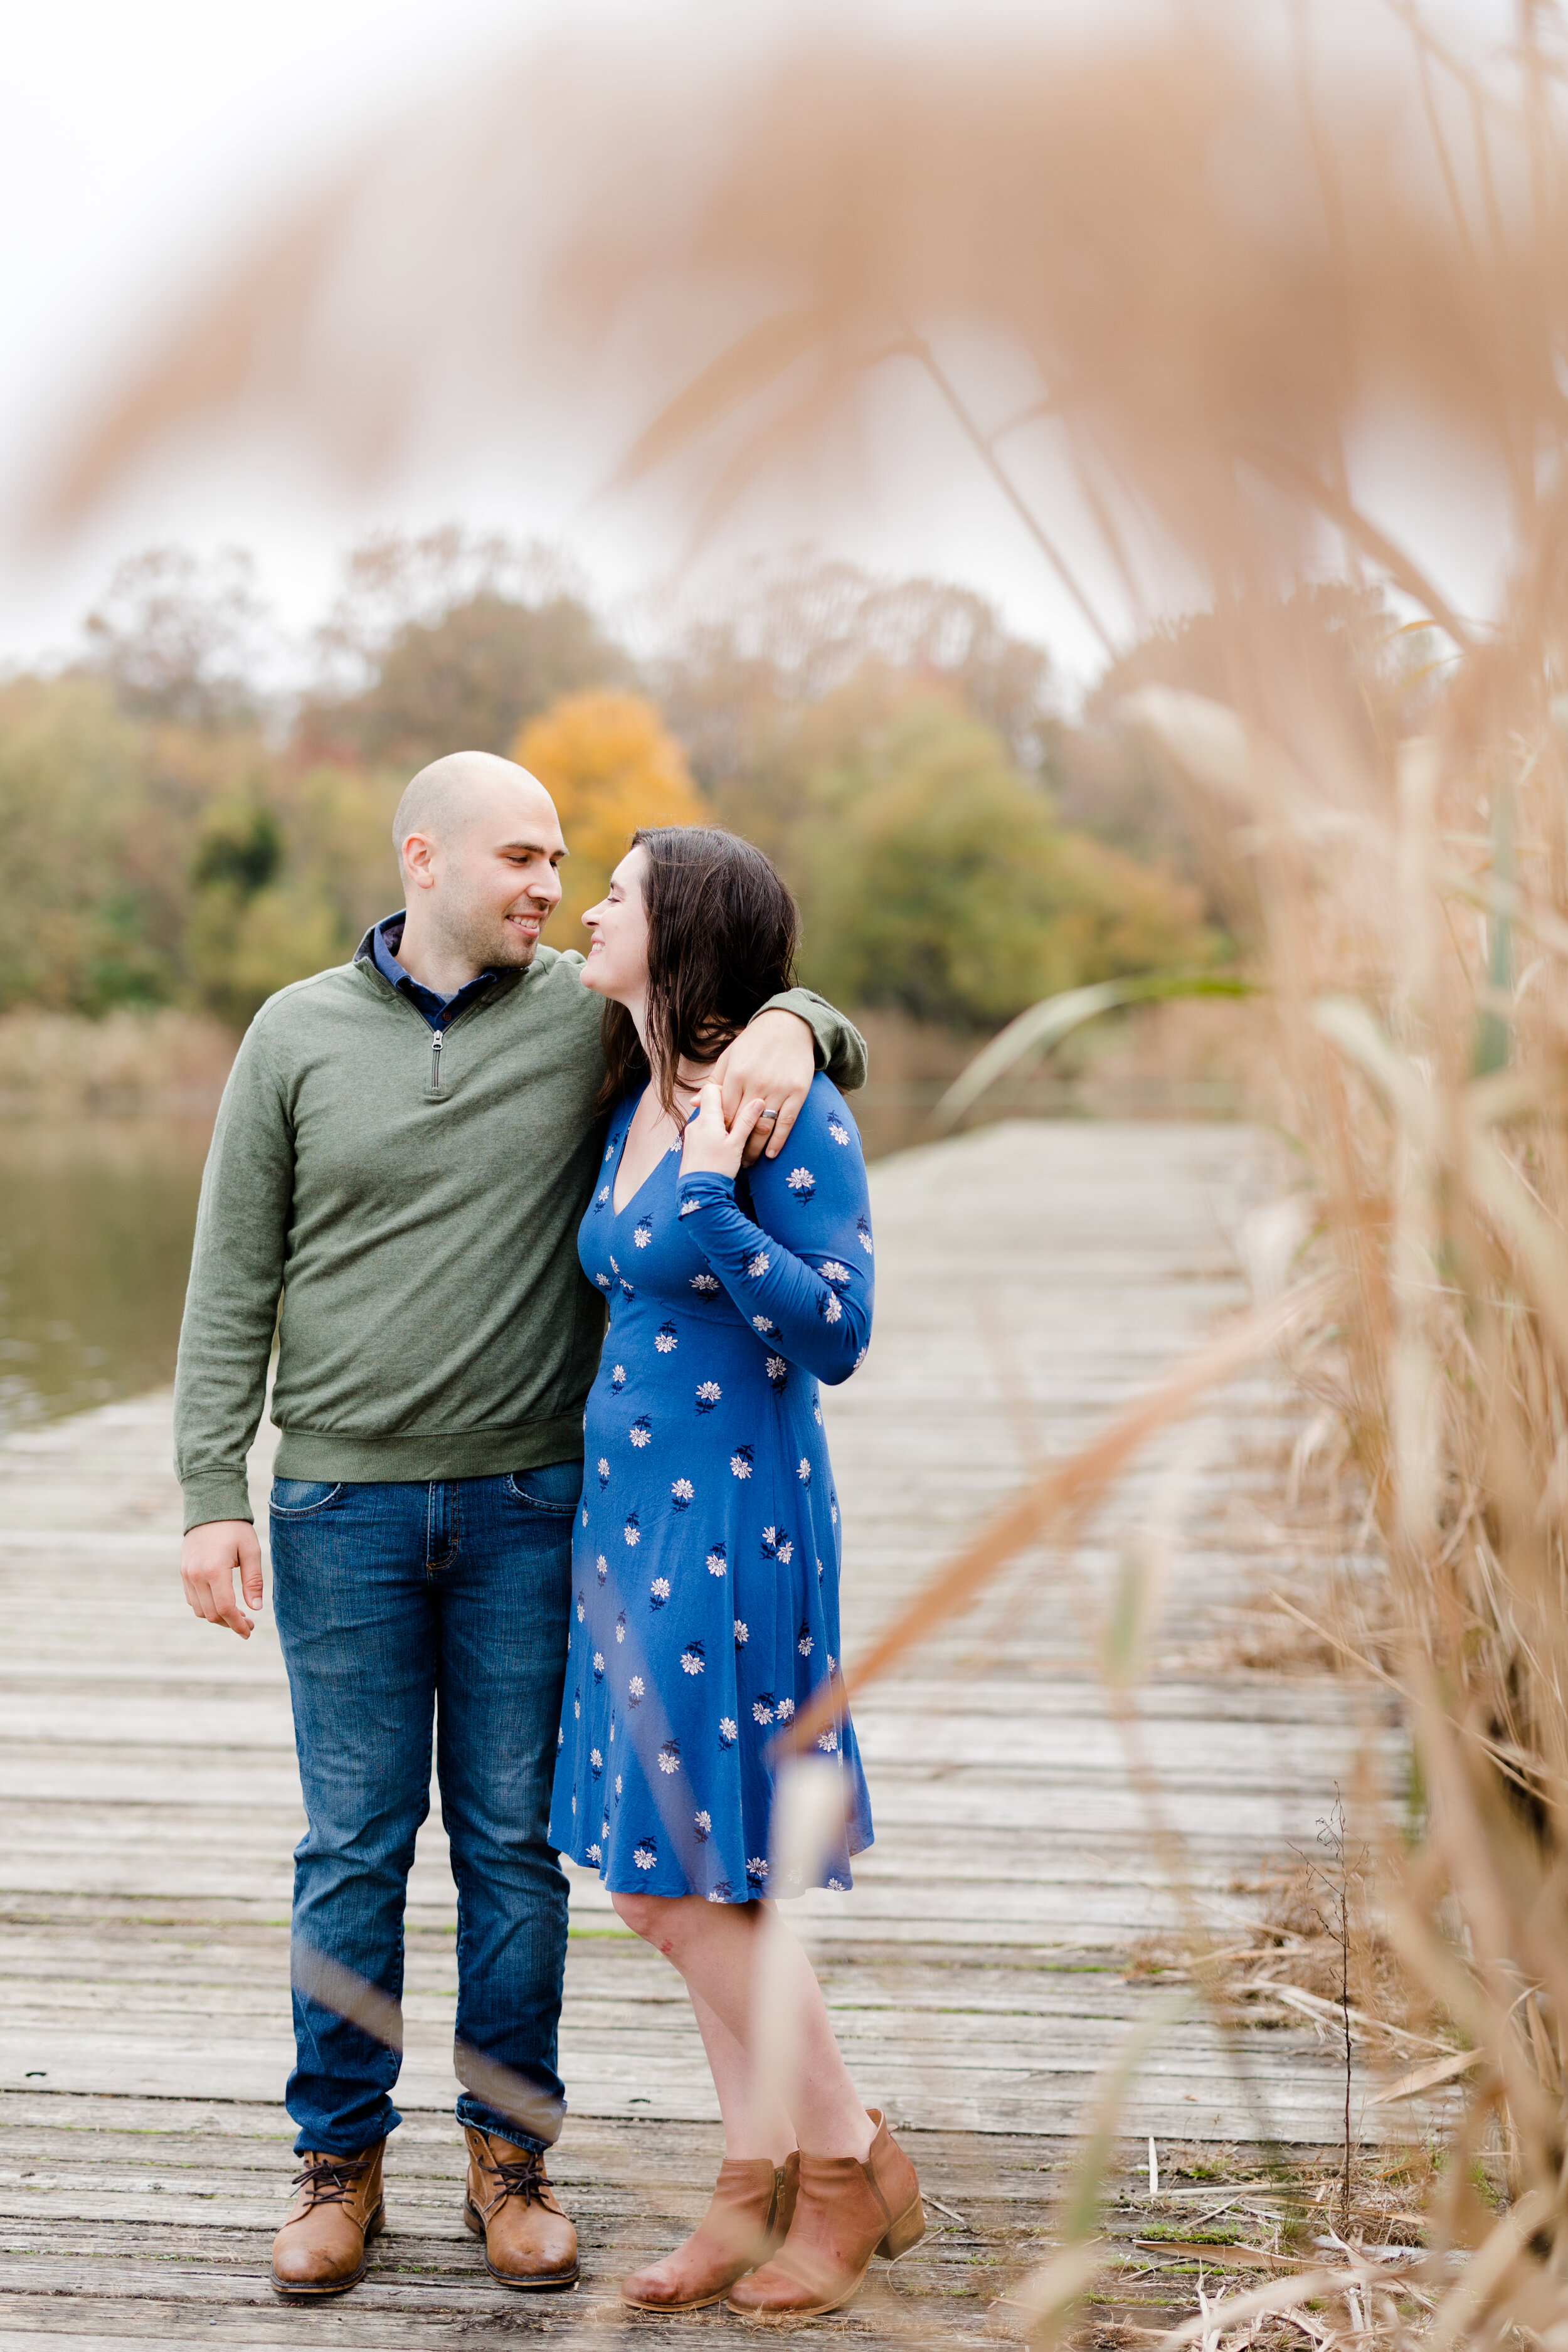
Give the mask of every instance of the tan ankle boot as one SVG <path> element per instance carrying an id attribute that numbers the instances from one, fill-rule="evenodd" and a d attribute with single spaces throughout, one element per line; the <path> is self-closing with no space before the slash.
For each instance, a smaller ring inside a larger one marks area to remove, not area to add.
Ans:
<path id="1" fill-rule="evenodd" d="M 349 2158 L 314 2152 L 301 2156 L 295 2202 L 273 2242 L 270 2282 L 279 2294 L 324 2297 L 353 2287 L 365 2273 L 365 2245 L 384 2229 L 383 2168 L 384 2140 Z"/>
<path id="2" fill-rule="evenodd" d="M 542 2154 L 472 2126 L 464 2126 L 469 2158 L 464 2216 L 468 2230 L 484 2239 L 486 2268 L 500 2284 L 521 2289 L 555 2289 L 574 2286 L 579 2275 L 575 2227 L 563 2210 L 547 2179 Z"/>
<path id="3" fill-rule="evenodd" d="M 920 2242 L 925 2228 L 918 2179 L 913 2166 L 890 2135 L 879 2111 L 868 2110 L 877 2132 L 866 2160 L 801 2156 L 798 2193 L 792 2223 L 781 2251 L 766 2265 L 739 2281 L 727 2298 L 729 2309 L 751 2320 L 784 2323 L 833 2311 L 850 2300 L 860 2285 L 874 2252 L 892 2260 Z"/>
<path id="4" fill-rule="evenodd" d="M 622 2302 L 636 2308 L 670 2312 L 702 2307 L 720 2301 L 738 2278 L 769 2259 L 784 2241 L 793 2217 L 799 2178 L 799 2157 L 793 2153 L 779 2168 L 768 2161 L 724 2158 L 707 2213 L 695 2232 L 661 2262 L 626 2279 L 619 2289 Z"/>

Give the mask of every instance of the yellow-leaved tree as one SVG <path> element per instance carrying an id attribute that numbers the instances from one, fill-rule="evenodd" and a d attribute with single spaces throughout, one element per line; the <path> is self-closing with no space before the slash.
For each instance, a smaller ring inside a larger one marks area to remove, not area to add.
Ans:
<path id="1" fill-rule="evenodd" d="M 570 854 L 563 870 L 563 899 L 549 928 L 551 943 L 563 949 L 586 945 L 580 926 L 581 912 L 603 896 L 611 874 L 638 826 L 699 824 L 712 821 L 679 746 L 653 703 L 633 693 L 593 689 L 562 698 L 520 730 L 511 756 L 536 776 L 553 797 Z"/>

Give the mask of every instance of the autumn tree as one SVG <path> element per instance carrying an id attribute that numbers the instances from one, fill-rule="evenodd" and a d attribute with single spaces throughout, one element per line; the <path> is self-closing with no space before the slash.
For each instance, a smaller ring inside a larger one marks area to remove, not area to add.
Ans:
<path id="1" fill-rule="evenodd" d="M 571 855 L 563 869 L 564 899 L 552 925 L 552 943 L 564 948 L 582 944 L 579 918 L 605 891 L 611 871 L 625 854 L 632 834 L 638 826 L 703 824 L 713 820 L 689 773 L 683 752 L 653 703 L 629 692 L 591 691 L 563 698 L 518 732 L 510 754 L 540 780 L 552 795 Z"/>

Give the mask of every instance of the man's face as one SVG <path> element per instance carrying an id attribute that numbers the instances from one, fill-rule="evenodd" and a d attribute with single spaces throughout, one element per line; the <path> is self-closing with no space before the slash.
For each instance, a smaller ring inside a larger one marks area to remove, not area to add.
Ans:
<path id="1" fill-rule="evenodd" d="M 499 784 L 479 797 L 445 839 L 426 845 L 427 870 L 432 877 L 427 904 L 429 916 L 454 949 L 461 949 L 476 970 L 521 968 L 531 962 L 542 926 L 562 898 L 558 865 L 567 853 L 552 803 L 540 786 Z M 418 877 L 417 835 L 405 847 L 411 882 Z"/>

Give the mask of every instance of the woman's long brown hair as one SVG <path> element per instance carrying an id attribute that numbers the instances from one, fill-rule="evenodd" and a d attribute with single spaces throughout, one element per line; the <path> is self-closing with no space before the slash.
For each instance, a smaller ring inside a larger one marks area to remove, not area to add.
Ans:
<path id="1" fill-rule="evenodd" d="M 660 1098 L 667 1111 L 673 1108 L 673 1087 L 679 1061 L 713 1061 L 769 998 L 790 987 L 799 931 L 798 911 L 791 894 L 768 859 L 752 845 L 717 827 L 639 828 L 631 843 L 646 852 L 643 890 L 648 926 L 648 1033 Z M 608 1003 L 602 1017 L 606 1074 L 598 1099 L 604 1108 L 650 1076 L 650 1065 L 627 1009 Z"/>

